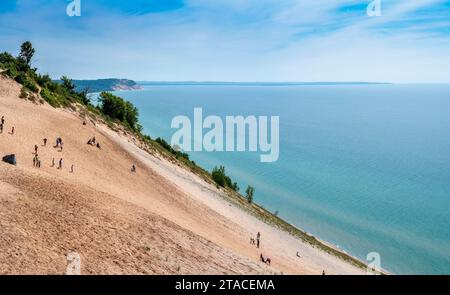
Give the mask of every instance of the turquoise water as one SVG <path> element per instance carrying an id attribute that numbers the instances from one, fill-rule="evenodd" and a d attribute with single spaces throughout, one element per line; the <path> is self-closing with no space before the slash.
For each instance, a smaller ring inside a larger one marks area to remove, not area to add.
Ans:
<path id="1" fill-rule="evenodd" d="M 364 260 L 369 252 L 378 252 L 381 256 L 381 266 L 390 272 L 405 274 L 450 274 L 450 85 L 358 85 L 280 86 L 199 86 L 147 86 L 143 91 L 116 93 L 131 101 L 140 109 L 141 121 L 146 132 L 153 137 L 163 136 L 169 143 L 174 130 L 170 129 L 172 117 L 183 114 L 193 119 L 194 107 L 202 107 L 204 115 L 217 115 L 223 118 L 227 115 L 280 115 L 280 159 L 274 163 L 259 163 L 259 153 L 190 153 L 192 159 L 209 170 L 220 164 L 225 166 L 231 177 L 239 183 L 242 192 L 249 183 L 256 188 L 255 200 L 272 212 L 279 211 L 279 215 L 290 222 Z"/>

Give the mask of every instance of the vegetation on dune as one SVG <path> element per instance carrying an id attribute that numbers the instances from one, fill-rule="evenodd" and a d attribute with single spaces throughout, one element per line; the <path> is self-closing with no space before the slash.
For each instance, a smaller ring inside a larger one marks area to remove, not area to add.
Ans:
<path id="1" fill-rule="evenodd" d="M 248 203 L 252 203 L 253 202 L 253 198 L 254 192 L 255 191 L 253 187 L 249 185 L 246 190 L 246 198 L 248 202 Z"/>
<path id="2" fill-rule="evenodd" d="M 100 108 L 103 113 L 104 114 L 115 120 L 118 120 L 132 130 L 141 133 L 142 129 L 141 125 L 138 123 L 138 119 L 139 113 L 137 108 L 131 103 L 123 99 L 108 92 L 102 92 L 99 97 L 99 100 L 101 104 Z"/>
<path id="3" fill-rule="evenodd" d="M 170 153 L 176 157 L 178 159 L 184 159 L 188 161 L 190 161 L 189 155 L 186 153 L 179 151 L 178 151 L 175 149 L 168 143 L 163 139 L 158 137 L 155 141 L 159 144 Z"/>
<path id="4" fill-rule="evenodd" d="M 212 172 L 211 175 L 216 184 L 222 187 L 227 187 L 231 189 L 236 192 L 240 190 L 237 183 L 235 182 L 233 183 L 230 177 L 226 175 L 225 169 L 224 165 L 219 167 L 215 167 Z"/>
<path id="5" fill-rule="evenodd" d="M 21 46 L 21 51 L 18 58 L 22 60 L 29 66 L 31 66 L 31 62 L 35 52 L 35 50 L 33 47 L 31 42 L 29 41 L 25 41 Z"/>

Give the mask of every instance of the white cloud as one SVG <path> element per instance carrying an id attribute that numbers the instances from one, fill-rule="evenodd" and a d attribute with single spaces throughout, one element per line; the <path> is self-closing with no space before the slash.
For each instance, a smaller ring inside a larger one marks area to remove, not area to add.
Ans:
<path id="1" fill-rule="evenodd" d="M 124 77 L 142 80 L 216 80 L 239 81 L 365 81 L 410 82 L 450 82 L 450 73 L 444 69 L 449 68 L 450 62 L 448 37 L 434 33 L 429 29 L 447 25 L 446 21 L 430 23 L 421 21 L 405 30 L 390 30 L 383 27 L 393 22 L 410 19 L 413 12 L 420 8 L 433 6 L 443 2 L 438 0 L 396 1 L 384 0 L 383 17 L 368 18 L 363 11 L 355 15 L 339 14 L 338 9 L 343 5 L 357 4 L 361 1 L 291 0 L 282 1 L 268 0 L 188 0 L 186 8 L 169 12 L 130 17 L 102 11 L 98 15 L 86 16 L 77 19 L 51 17 L 55 14 L 53 6 L 44 7 L 26 18 L 27 22 L 19 22 L 20 16 L 13 15 L 0 20 L 0 24 L 10 23 L 14 37 L 0 28 L 0 44 L 7 44 L 7 49 L 17 45 L 25 39 L 33 39 L 38 50 L 38 67 L 56 76 L 67 74 L 75 78 Z"/>

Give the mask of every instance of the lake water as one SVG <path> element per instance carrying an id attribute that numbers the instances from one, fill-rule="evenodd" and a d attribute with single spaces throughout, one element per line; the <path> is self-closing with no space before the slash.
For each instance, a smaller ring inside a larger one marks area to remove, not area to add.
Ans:
<path id="1" fill-rule="evenodd" d="M 224 118 L 228 115 L 280 116 L 280 157 L 276 163 L 260 163 L 259 153 L 203 152 L 190 154 L 192 159 L 209 170 L 218 165 L 224 165 L 231 178 L 238 182 L 243 193 L 248 183 L 255 187 L 255 200 L 272 212 L 277 211 L 281 217 L 320 238 L 336 245 L 347 252 L 365 261 L 369 252 L 378 252 L 381 257 L 381 266 L 390 272 L 405 274 L 450 274 L 450 85 L 309 85 L 300 86 L 164 85 L 145 86 L 143 91 L 119 92 L 115 93 L 133 102 L 140 109 L 140 119 L 145 131 L 154 138 L 161 136 L 169 142 L 175 130 L 170 128 L 173 116 L 184 115 L 193 118 L 194 107 L 203 107 L 203 116 L 216 115 Z"/>

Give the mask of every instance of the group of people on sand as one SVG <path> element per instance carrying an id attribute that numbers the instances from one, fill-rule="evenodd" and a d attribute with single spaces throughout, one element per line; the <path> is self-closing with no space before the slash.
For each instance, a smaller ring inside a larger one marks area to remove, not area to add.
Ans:
<path id="1" fill-rule="evenodd" d="M 255 245 L 256 245 L 257 248 L 260 248 L 260 242 L 261 234 L 259 231 L 256 236 L 256 239 L 252 237 L 251 239 L 250 237 L 250 244 Z M 269 257 L 263 257 L 265 256 L 261 253 L 259 258 L 261 262 L 262 262 L 270 266 L 271 264 L 271 258 Z M 296 255 L 299 258 L 301 258 L 300 254 L 298 251 Z M 324 269 L 322 272 L 322 275 L 326 275 L 326 273 Z"/>
<path id="2" fill-rule="evenodd" d="M 38 152 L 39 148 L 37 144 L 34 147 L 33 167 L 40 168 L 41 168 L 41 161 Z M 61 137 L 56 138 L 54 149 L 59 149 L 60 153 L 61 151 L 62 153 L 63 149 L 64 144 Z M 61 157 L 58 162 L 57 169 L 62 170 L 64 161 L 62 157 Z M 46 138 L 42 138 L 43 145 L 41 146 L 46 147 L 47 145 L 48 139 Z M 51 167 L 55 167 L 56 165 L 55 158 L 52 158 L 52 163 Z M 74 174 L 74 166 L 72 163 L 70 172 Z"/>
<path id="3" fill-rule="evenodd" d="M 99 149 L 101 149 L 100 143 L 96 141 L 95 135 L 94 137 L 88 140 L 87 144 L 90 145 L 95 146 Z"/>
<path id="4" fill-rule="evenodd" d="M 33 167 L 40 168 L 41 168 L 41 161 L 38 154 L 38 147 L 36 144 L 34 147 Z"/>
<path id="5" fill-rule="evenodd" d="M 250 237 L 250 244 L 252 245 L 256 245 L 256 248 L 260 249 L 261 234 L 259 231 L 256 235 L 256 239 L 252 237 L 251 239 Z M 261 252 L 260 257 L 260 261 L 266 264 L 270 265 L 271 263 L 271 259 L 269 257 L 265 258 Z"/>
<path id="6" fill-rule="evenodd" d="M 0 134 L 4 134 L 3 133 L 5 126 L 5 119 L 3 115 L 0 120 Z M 13 127 L 12 125 L 11 132 L 10 130 L 9 134 L 14 135 L 15 129 L 14 125 Z"/>
<path id="7" fill-rule="evenodd" d="M 252 237 L 251 239 L 250 237 L 250 244 L 255 245 L 256 245 L 257 248 L 260 248 L 260 244 L 261 234 L 259 231 L 256 236 L 256 239 Z M 260 261 L 268 265 L 271 265 L 271 258 L 267 257 L 264 257 L 264 256 L 261 252 L 260 257 Z M 296 255 L 299 258 L 301 258 L 300 254 L 298 251 Z M 324 269 L 322 272 L 322 275 L 326 275 L 326 273 Z"/>

